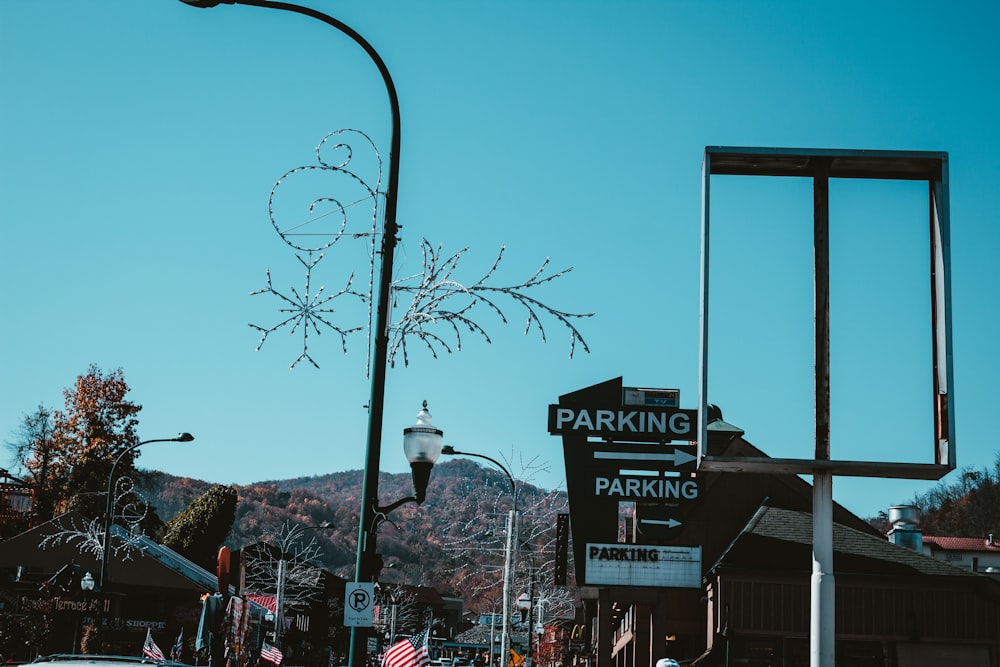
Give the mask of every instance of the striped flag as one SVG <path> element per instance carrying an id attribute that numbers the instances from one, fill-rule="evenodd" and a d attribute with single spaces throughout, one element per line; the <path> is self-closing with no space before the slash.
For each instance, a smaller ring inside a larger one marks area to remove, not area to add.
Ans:
<path id="1" fill-rule="evenodd" d="M 183 646 L 183 627 L 182 627 L 172 648 L 170 657 L 172 661 L 180 662 L 182 660 Z"/>
<path id="2" fill-rule="evenodd" d="M 163 661 L 165 657 L 161 649 L 156 644 L 151 635 L 151 630 L 147 626 L 147 636 L 144 643 L 142 651 L 143 656 L 155 660 Z"/>
<path id="3" fill-rule="evenodd" d="M 276 647 L 265 642 L 261 645 L 260 657 L 265 660 L 277 665 L 281 664 L 283 657 L 282 652 Z"/>
<path id="4" fill-rule="evenodd" d="M 382 667 L 427 667 L 430 662 L 428 644 L 429 629 L 422 632 L 400 641 L 393 645 L 386 651 L 382 663 Z"/>

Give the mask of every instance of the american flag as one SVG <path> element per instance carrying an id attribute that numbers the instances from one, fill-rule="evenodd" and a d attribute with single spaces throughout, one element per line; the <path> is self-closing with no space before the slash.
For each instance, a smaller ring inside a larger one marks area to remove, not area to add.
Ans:
<path id="1" fill-rule="evenodd" d="M 147 628 L 147 636 L 144 643 L 142 652 L 144 657 L 161 661 L 165 659 L 165 657 L 162 651 L 155 642 L 152 637 L 150 628 Z"/>
<path id="2" fill-rule="evenodd" d="M 263 642 L 260 653 L 260 657 L 276 665 L 280 665 L 283 658 L 282 652 L 276 647 L 265 642 Z"/>
<path id="3" fill-rule="evenodd" d="M 183 628 L 181 628 L 175 643 L 171 649 L 171 653 L 170 657 L 172 661 L 180 662 L 182 658 L 183 646 Z"/>
<path id="4" fill-rule="evenodd" d="M 393 645 L 386 651 L 382 663 L 382 667 L 427 667 L 430 662 L 428 646 L 428 629 L 422 632 L 400 641 Z"/>

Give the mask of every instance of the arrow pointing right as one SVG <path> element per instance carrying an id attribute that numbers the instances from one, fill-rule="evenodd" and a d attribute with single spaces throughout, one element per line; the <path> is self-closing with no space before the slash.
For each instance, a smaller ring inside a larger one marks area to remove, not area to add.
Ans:
<path id="1" fill-rule="evenodd" d="M 664 526 L 668 528 L 673 528 L 682 525 L 682 522 L 676 520 L 672 518 L 666 520 L 650 519 L 640 519 L 640 523 L 655 525 Z"/>
<path id="2" fill-rule="evenodd" d="M 670 463 L 676 467 L 690 462 L 695 460 L 697 456 L 676 448 L 672 453 L 655 453 L 633 452 L 609 451 L 594 451 L 594 459 L 607 460 L 635 461 L 654 462 L 661 461 Z"/>

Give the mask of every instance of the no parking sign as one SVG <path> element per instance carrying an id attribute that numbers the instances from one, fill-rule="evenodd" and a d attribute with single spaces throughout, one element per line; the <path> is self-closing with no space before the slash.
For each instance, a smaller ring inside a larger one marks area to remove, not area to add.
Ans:
<path id="1" fill-rule="evenodd" d="M 348 582 L 345 586 L 345 600 L 344 627 L 372 627 L 374 614 L 374 584 L 370 582 Z"/>

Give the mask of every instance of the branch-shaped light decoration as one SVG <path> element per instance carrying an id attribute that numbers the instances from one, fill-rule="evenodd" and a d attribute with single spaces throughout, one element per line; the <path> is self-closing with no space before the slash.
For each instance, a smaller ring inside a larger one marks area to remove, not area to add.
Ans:
<path id="1" fill-rule="evenodd" d="M 113 507 L 121 507 L 121 518 L 126 527 L 126 531 L 115 531 L 116 540 L 111 540 L 110 554 L 123 560 L 131 560 L 134 555 L 145 551 L 141 538 L 144 534 L 140 525 L 149 513 L 149 507 L 144 497 L 139 493 L 133 480 L 123 476 L 115 481 Z M 75 545 L 82 554 L 90 554 L 98 559 L 104 558 L 104 522 L 102 517 L 79 521 L 73 516 L 61 518 L 54 522 L 57 527 L 57 531 L 44 537 L 39 543 L 40 548 L 44 549 L 62 544 Z"/>
<path id="2" fill-rule="evenodd" d="M 319 368 L 308 347 L 310 332 L 318 336 L 327 328 L 340 337 L 342 351 L 346 354 L 348 336 L 366 327 L 370 351 L 376 334 L 372 325 L 378 226 L 381 198 L 382 160 L 372 140 L 363 132 L 347 129 L 329 133 L 315 149 L 317 164 L 295 167 L 281 176 L 272 189 L 269 201 L 269 217 L 280 238 L 293 249 L 306 274 L 303 294 L 291 287 L 291 296 L 274 288 L 269 269 L 266 286 L 250 295 L 270 294 L 279 298 L 286 306 L 278 309 L 284 319 L 272 326 L 249 325 L 261 333 L 256 350 L 261 349 L 270 334 L 287 327 L 290 336 L 302 328 L 302 352 L 291 367 L 304 360 Z M 579 345 L 588 353 L 589 348 L 574 322 L 594 313 L 573 313 L 551 307 L 534 296 L 538 288 L 571 272 L 572 267 L 545 276 L 549 258 L 526 280 L 515 285 L 499 286 L 488 283 L 494 277 L 506 251 L 503 245 L 489 270 L 473 283 L 464 283 L 454 276 L 467 247 L 446 258 L 440 244 L 436 248 L 425 239 L 421 242 L 423 265 L 421 273 L 392 282 L 392 309 L 410 297 L 397 321 L 390 318 L 388 364 L 393 367 L 400 353 L 404 367 L 410 363 L 409 341 L 418 339 L 435 359 L 440 352 L 451 353 L 462 349 L 462 333 L 472 333 L 491 343 L 487 330 L 471 317 L 473 306 L 481 305 L 508 324 L 498 297 L 509 298 L 526 310 L 525 335 L 536 327 L 543 342 L 548 342 L 542 318 L 548 315 L 564 325 L 570 333 L 570 359 Z M 343 239 L 367 241 L 369 285 L 366 294 L 353 289 L 354 272 L 350 272 L 345 288 L 324 297 L 324 286 L 312 293 L 312 277 L 326 250 Z M 333 301 L 342 297 L 351 297 L 367 304 L 367 325 L 335 323 Z M 370 150 L 374 185 L 370 185 L 351 164 L 356 155 L 347 140 L 354 137 Z M 291 224 L 279 222 L 279 199 L 287 198 L 302 202 L 294 208 Z M 322 196 L 301 192 L 300 183 L 322 188 Z M 356 222 L 358 210 L 372 214 L 363 225 Z M 334 197 L 328 189 L 338 185 L 345 193 Z M 369 355 L 367 371 L 371 372 Z"/>
<path id="3" fill-rule="evenodd" d="M 488 343 L 492 342 L 486 331 L 468 315 L 473 307 L 481 303 L 494 312 L 505 325 L 508 321 L 495 298 L 501 295 L 511 298 L 527 310 L 525 334 L 535 325 L 543 342 L 547 341 L 540 314 L 545 313 L 555 318 L 570 330 L 570 357 L 573 357 L 577 342 L 589 353 L 589 348 L 572 319 L 591 317 L 593 313 L 571 313 L 552 308 L 526 293 L 530 289 L 539 287 L 572 271 L 572 266 L 548 276 L 542 276 L 550 261 L 547 257 L 533 275 L 521 283 L 506 288 L 486 284 L 497 270 L 504 254 L 505 246 L 501 247 L 490 269 L 478 280 L 468 285 L 462 284 L 453 275 L 463 254 L 469 250 L 467 246 L 444 260 L 441 244 L 435 249 L 425 238 L 421 243 L 423 254 L 423 273 L 393 282 L 394 307 L 400 294 L 412 295 L 409 304 L 399 321 L 391 326 L 392 338 L 389 353 L 389 362 L 393 366 L 397 353 L 402 352 L 404 366 L 408 364 L 407 340 L 413 336 L 424 344 L 436 359 L 438 347 L 451 354 L 452 349 L 445 339 L 431 328 L 439 325 L 451 331 L 456 351 L 461 349 L 461 334 L 463 330 L 479 335 Z"/>

